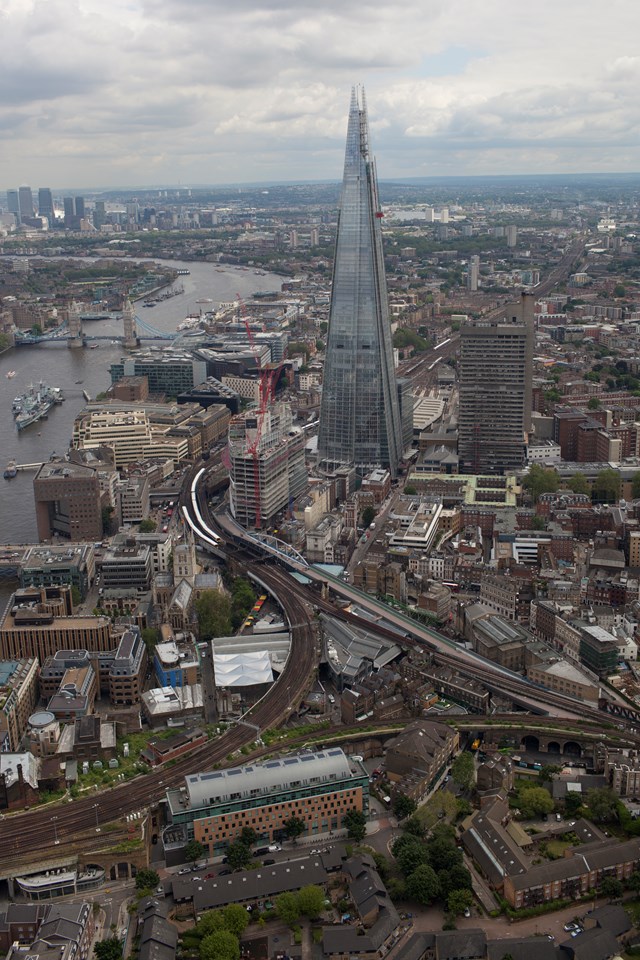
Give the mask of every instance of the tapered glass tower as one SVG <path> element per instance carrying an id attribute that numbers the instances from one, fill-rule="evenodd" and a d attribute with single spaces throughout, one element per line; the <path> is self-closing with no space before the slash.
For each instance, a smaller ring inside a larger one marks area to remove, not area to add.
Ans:
<path id="1" fill-rule="evenodd" d="M 346 464 L 354 465 L 361 475 L 377 467 L 387 467 L 395 477 L 402 450 L 402 432 L 394 366 L 380 223 L 380 214 L 375 165 L 369 154 L 369 132 L 364 92 L 360 103 L 355 89 L 352 94 L 349 116 L 343 181 L 336 244 L 319 432 L 318 450 L 321 467 L 329 471 Z"/>

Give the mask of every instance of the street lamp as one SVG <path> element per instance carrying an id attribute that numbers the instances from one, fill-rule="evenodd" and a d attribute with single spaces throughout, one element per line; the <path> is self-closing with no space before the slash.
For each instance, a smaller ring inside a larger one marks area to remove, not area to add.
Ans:
<path id="1" fill-rule="evenodd" d="M 95 816 L 96 826 L 95 828 L 96 832 L 100 832 L 101 828 L 100 829 L 98 814 L 99 805 L 97 802 L 95 805 L 94 803 Z"/>
<path id="2" fill-rule="evenodd" d="M 53 825 L 54 837 L 54 845 L 58 845 L 60 842 L 57 835 L 57 831 L 56 822 L 58 818 L 57 816 L 54 816 L 50 818 Z"/>

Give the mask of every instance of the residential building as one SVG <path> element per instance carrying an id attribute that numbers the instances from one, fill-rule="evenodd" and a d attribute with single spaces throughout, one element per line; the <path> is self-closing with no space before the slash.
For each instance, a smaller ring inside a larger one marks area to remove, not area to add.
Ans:
<path id="1" fill-rule="evenodd" d="M 247 826 L 253 828 L 261 840 L 277 840 L 285 836 L 284 822 L 292 816 L 302 818 L 309 835 L 341 829 L 347 812 L 354 809 L 366 811 L 368 807 L 368 774 L 360 761 L 348 759 L 340 748 L 332 748 L 325 751 L 293 755 L 247 766 L 186 776 L 183 788 L 167 790 L 168 814 L 172 823 L 185 825 L 189 836 L 201 842 L 212 855 L 219 853 Z"/>
<path id="2" fill-rule="evenodd" d="M 375 166 L 369 150 L 369 129 L 364 93 L 360 105 L 355 89 L 352 94 L 349 116 L 343 181 L 334 264 L 318 441 L 318 456 L 323 467 L 331 471 L 343 465 L 355 465 L 359 473 L 365 474 L 378 467 L 387 468 L 395 478 L 402 453 L 402 428 L 394 366 L 380 222 L 381 214 Z"/>
<path id="3" fill-rule="evenodd" d="M 384 763 L 384 768 L 388 778 L 397 790 L 409 796 L 418 803 L 426 797 L 438 775 L 442 773 L 459 749 L 459 733 L 445 724 L 426 720 L 421 720 L 409 726 L 398 736 L 387 742 Z"/>
<path id="4" fill-rule="evenodd" d="M 462 325 L 460 332 L 458 451 L 460 463 L 460 472 L 470 474 L 502 474 L 525 465 L 525 434 L 530 430 L 533 341 L 533 295 L 523 294 L 520 302 L 506 305 L 501 319 L 470 321 Z"/>

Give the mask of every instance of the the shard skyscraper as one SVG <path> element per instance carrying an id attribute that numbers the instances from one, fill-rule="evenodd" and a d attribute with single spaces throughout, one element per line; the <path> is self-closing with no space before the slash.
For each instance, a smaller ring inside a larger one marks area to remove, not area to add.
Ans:
<path id="1" fill-rule="evenodd" d="M 375 164 L 369 154 L 369 132 L 364 92 L 360 103 L 355 89 L 352 94 L 349 116 L 343 181 L 337 235 L 319 430 L 318 452 L 321 469 L 332 470 L 351 463 L 362 476 L 377 467 L 387 467 L 395 477 L 402 451 L 402 433 L 389 318 Z"/>

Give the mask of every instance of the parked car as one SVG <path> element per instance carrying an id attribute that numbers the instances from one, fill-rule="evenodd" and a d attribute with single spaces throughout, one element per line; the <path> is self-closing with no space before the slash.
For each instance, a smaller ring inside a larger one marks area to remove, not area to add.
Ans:
<path id="1" fill-rule="evenodd" d="M 226 868 L 219 871 L 218 876 L 226 876 L 231 874 L 232 872 L 230 869 Z"/>
<path id="2" fill-rule="evenodd" d="M 564 925 L 564 928 L 563 928 L 565 932 L 570 932 L 579 928 L 578 924 L 574 922 L 569 922 Z"/>
<path id="3" fill-rule="evenodd" d="M 275 859 L 271 858 L 265 858 L 263 861 L 263 866 L 272 865 L 276 863 Z"/>

